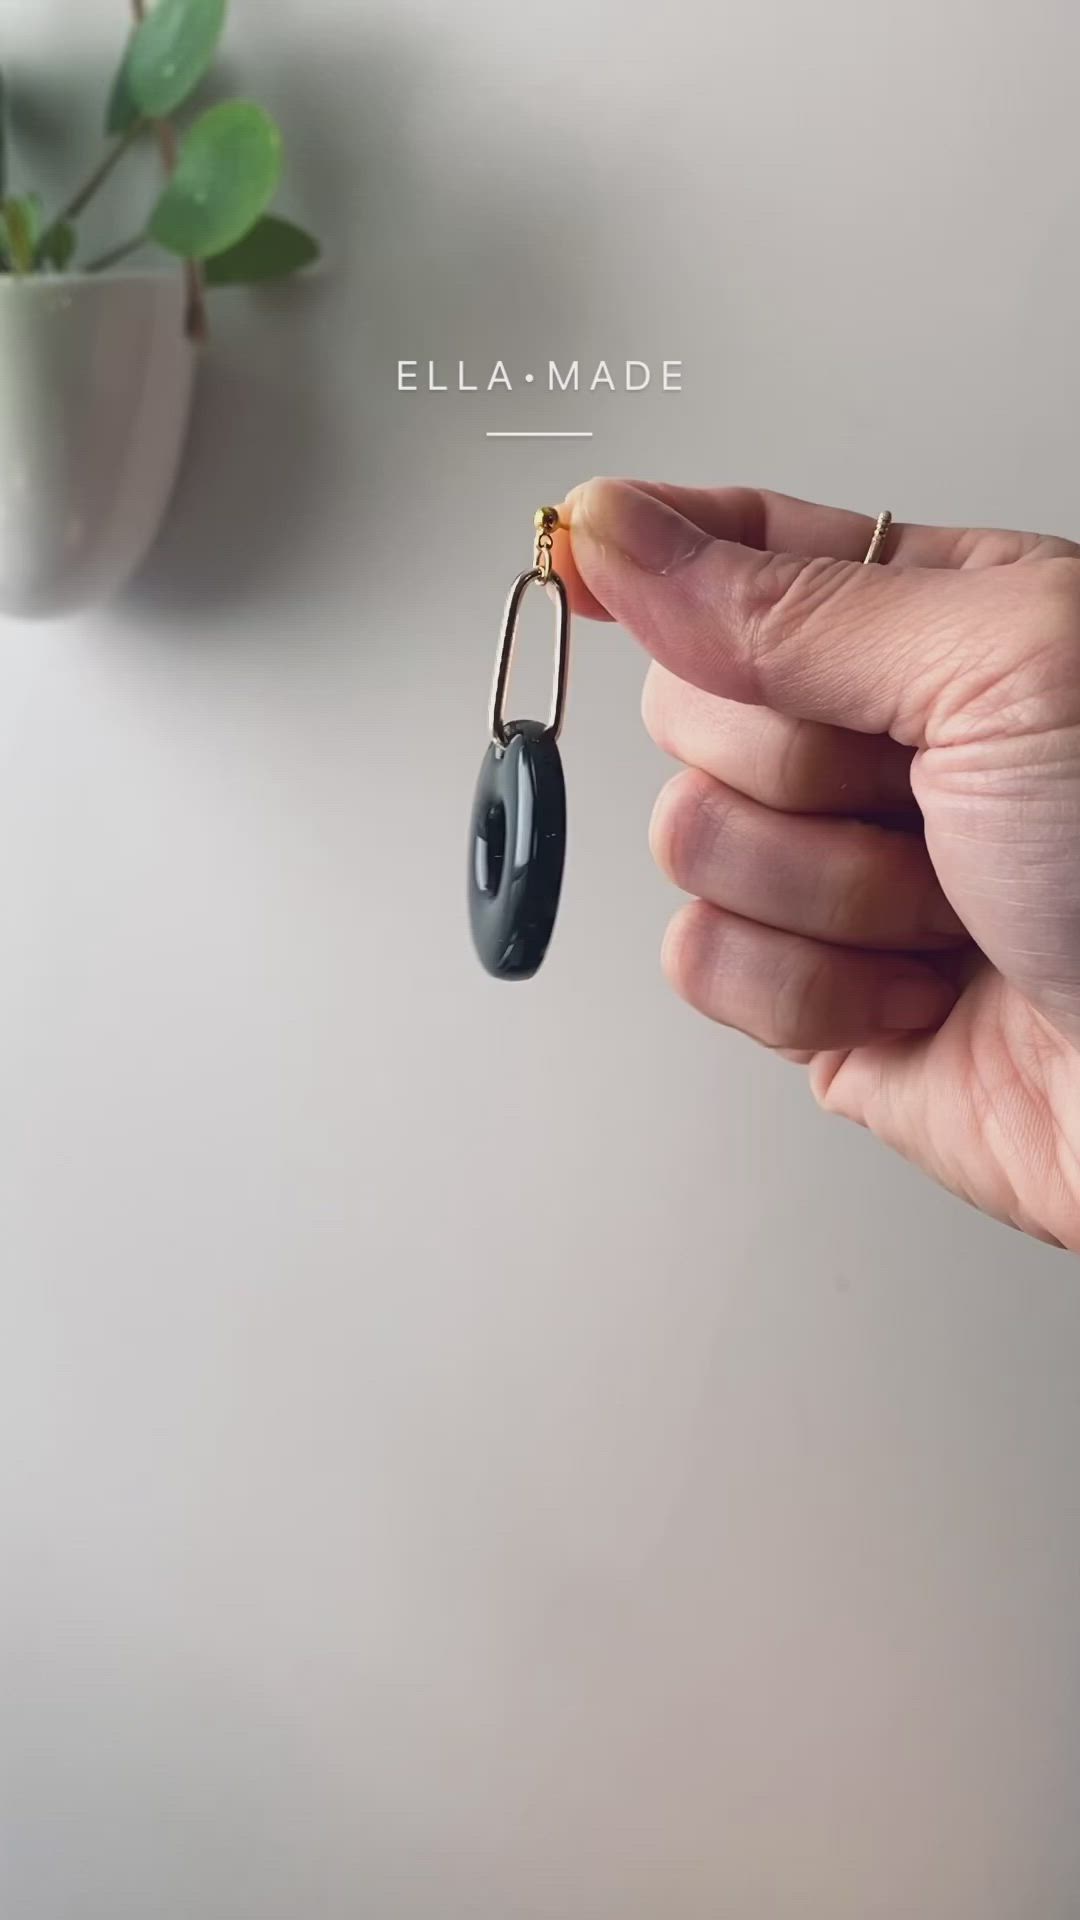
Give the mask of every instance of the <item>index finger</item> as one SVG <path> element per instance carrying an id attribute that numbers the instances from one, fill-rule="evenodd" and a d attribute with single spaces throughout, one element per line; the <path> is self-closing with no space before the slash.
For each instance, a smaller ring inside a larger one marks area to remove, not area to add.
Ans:
<path id="1" fill-rule="evenodd" d="M 625 482 L 594 479 L 572 497 L 571 537 L 577 570 L 595 598 L 671 672 L 706 692 L 870 734 L 891 733 L 906 746 L 920 746 L 945 690 L 964 680 L 984 680 L 993 665 L 1003 675 L 1028 655 L 1022 629 L 1035 599 L 1020 576 L 1035 569 L 863 565 L 855 559 L 763 549 L 704 530 L 665 500 Z"/>
<path id="2" fill-rule="evenodd" d="M 744 487 L 701 488 L 635 480 L 621 482 L 668 505 L 707 535 L 760 551 L 782 552 L 802 557 L 862 561 L 874 531 L 876 516 L 821 504 L 774 491 Z M 893 521 L 879 560 L 894 567 L 951 568 L 1008 564 L 1034 553 L 1078 551 L 1071 541 L 1000 529 L 941 526 Z M 590 591 L 575 565 L 568 529 L 575 497 L 582 487 L 573 488 L 559 507 L 560 527 L 555 537 L 554 565 L 565 581 L 574 611 L 586 617 L 604 620 L 613 618 Z"/>

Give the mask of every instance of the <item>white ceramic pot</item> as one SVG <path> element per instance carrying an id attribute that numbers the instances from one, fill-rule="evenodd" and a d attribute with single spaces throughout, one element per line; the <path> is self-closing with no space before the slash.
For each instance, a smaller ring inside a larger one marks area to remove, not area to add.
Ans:
<path id="1" fill-rule="evenodd" d="M 195 351 L 184 331 L 185 285 L 179 271 L 0 278 L 0 615 L 48 618 L 105 600 L 122 586 L 144 557 L 161 523 L 176 478 L 190 411 Z"/>

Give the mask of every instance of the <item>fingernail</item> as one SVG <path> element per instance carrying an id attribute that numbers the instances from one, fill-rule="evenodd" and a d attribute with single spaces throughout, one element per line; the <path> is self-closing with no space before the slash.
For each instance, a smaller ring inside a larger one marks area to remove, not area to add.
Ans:
<path id="1" fill-rule="evenodd" d="M 889 1032 L 906 1032 L 926 1030 L 939 1024 L 953 1003 L 955 995 L 948 983 L 936 978 L 907 976 L 896 979 L 884 990 L 881 1013 L 883 1027 Z"/>
<path id="2" fill-rule="evenodd" d="M 667 575 L 688 562 L 708 541 L 708 535 L 670 507 L 627 482 L 607 479 L 594 479 L 573 490 L 568 497 L 571 537 L 576 551 L 581 540 L 593 542 L 607 558 L 614 551 L 646 573 Z"/>

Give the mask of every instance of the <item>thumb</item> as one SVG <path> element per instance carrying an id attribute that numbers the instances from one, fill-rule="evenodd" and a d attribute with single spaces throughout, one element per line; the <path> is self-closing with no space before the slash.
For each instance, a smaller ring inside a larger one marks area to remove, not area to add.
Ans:
<path id="1" fill-rule="evenodd" d="M 820 554 L 808 556 L 762 551 L 707 531 L 662 499 L 626 481 L 595 479 L 572 491 L 564 505 L 574 566 L 590 599 L 634 634 L 657 660 L 682 679 L 724 697 L 923 746 L 935 705 L 949 689 L 951 702 L 965 677 L 987 686 L 988 656 L 996 645 L 1015 647 L 1023 582 L 1011 578 L 1024 569 L 997 568 L 980 571 L 865 565 Z"/>

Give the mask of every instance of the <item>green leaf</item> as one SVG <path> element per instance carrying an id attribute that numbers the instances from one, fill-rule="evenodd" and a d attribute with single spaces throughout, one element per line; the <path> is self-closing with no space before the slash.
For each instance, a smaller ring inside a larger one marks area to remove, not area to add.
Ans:
<path id="1" fill-rule="evenodd" d="M 273 215 L 264 215 L 239 242 L 207 261 L 204 275 L 206 284 L 214 287 L 262 282 L 287 277 L 312 264 L 319 256 L 319 245 L 315 238 L 297 225 Z"/>
<path id="2" fill-rule="evenodd" d="M 159 0 L 132 34 L 110 96 L 106 123 L 108 132 L 123 132 L 139 116 L 159 119 L 170 114 L 192 94 L 210 66 L 223 27 L 227 0 Z"/>
<path id="3" fill-rule="evenodd" d="M 113 135 L 125 134 L 141 116 L 140 110 L 131 93 L 128 75 L 128 55 L 131 49 L 129 40 L 129 50 L 115 76 L 108 100 L 105 122 L 106 133 Z"/>
<path id="4" fill-rule="evenodd" d="M 263 109 L 250 102 L 228 102 L 208 110 L 192 127 L 181 144 L 177 165 L 150 218 L 149 233 L 158 244 L 182 257 L 204 259 L 224 253 L 248 233 L 271 200 L 281 174 L 282 141 L 279 129 Z"/>
<path id="5" fill-rule="evenodd" d="M 30 238 L 32 246 L 36 247 L 41 234 L 43 221 L 43 203 L 40 195 L 35 192 L 20 197 L 19 201 Z"/>
<path id="6" fill-rule="evenodd" d="M 38 242 L 36 252 L 36 264 L 52 267 L 56 272 L 63 272 L 69 264 L 74 253 L 76 244 L 76 229 L 70 221 L 60 220 L 49 227 Z"/>
<path id="7" fill-rule="evenodd" d="M 0 239 L 12 270 L 20 275 L 33 271 L 35 250 L 41 227 L 41 200 L 36 194 L 21 197 L 11 196 L 0 203 Z"/>

